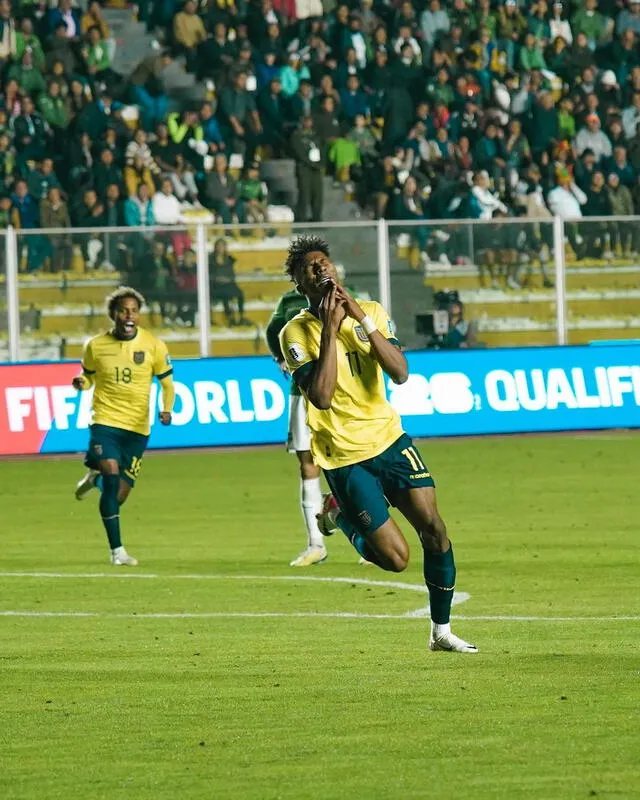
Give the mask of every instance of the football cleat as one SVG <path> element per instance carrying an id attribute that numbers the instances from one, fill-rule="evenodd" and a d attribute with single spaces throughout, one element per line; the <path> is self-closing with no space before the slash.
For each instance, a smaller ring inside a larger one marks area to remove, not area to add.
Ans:
<path id="1" fill-rule="evenodd" d="M 374 566 L 373 562 L 370 561 L 361 556 L 358 561 L 358 565 L 365 566 Z"/>
<path id="2" fill-rule="evenodd" d="M 429 649 L 433 651 L 444 651 L 466 653 L 477 653 L 479 648 L 467 642 L 450 632 L 435 637 L 432 631 L 430 636 L 429 645 Z"/>
<path id="3" fill-rule="evenodd" d="M 83 500 L 86 495 L 91 489 L 95 488 L 95 482 L 97 477 L 100 473 L 96 470 L 91 470 L 76 484 L 75 496 L 77 500 Z"/>
<path id="4" fill-rule="evenodd" d="M 290 563 L 290 567 L 306 567 L 322 563 L 327 559 L 327 552 L 324 546 L 311 545 L 306 548 L 299 556 Z"/>
<path id="5" fill-rule="evenodd" d="M 335 522 L 335 518 L 339 510 L 339 506 L 333 495 L 329 493 L 323 496 L 322 512 L 317 515 L 318 526 L 321 532 L 325 536 L 330 536 L 336 533 L 339 529 Z"/>
<path id="6" fill-rule="evenodd" d="M 137 566 L 138 562 L 135 558 L 129 555 L 124 547 L 122 546 L 111 550 L 111 564 L 118 566 Z"/>

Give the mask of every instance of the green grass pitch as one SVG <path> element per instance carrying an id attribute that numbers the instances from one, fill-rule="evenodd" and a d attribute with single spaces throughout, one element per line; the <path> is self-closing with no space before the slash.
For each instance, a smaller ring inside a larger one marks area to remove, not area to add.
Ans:
<path id="1" fill-rule="evenodd" d="M 97 493 L 77 504 L 71 491 L 83 471 L 79 460 L 0 461 L 1 554 L 0 615 L 0 796 L 3 800 L 232 798 L 242 800 L 519 798 L 640 798 L 640 573 L 638 556 L 640 437 L 625 433 L 423 442 L 420 450 L 438 480 L 440 505 L 455 546 L 461 604 L 455 606 L 454 630 L 480 647 L 478 656 L 427 652 L 428 620 L 410 615 L 424 607 L 420 555 L 415 536 L 408 530 L 413 559 L 403 576 L 362 566 L 342 535 L 329 540 L 330 559 L 322 566 L 296 572 L 287 565 L 303 546 L 295 459 L 278 450 L 147 455 L 139 484 L 123 511 L 124 541 L 142 565 L 133 571 L 111 567 L 96 508 Z"/>

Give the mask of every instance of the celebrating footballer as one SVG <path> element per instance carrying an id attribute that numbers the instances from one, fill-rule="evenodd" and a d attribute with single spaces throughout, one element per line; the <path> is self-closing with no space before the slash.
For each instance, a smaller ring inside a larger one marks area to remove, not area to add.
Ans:
<path id="1" fill-rule="evenodd" d="M 395 506 L 416 530 L 423 549 L 423 574 L 429 593 L 431 618 L 430 649 L 475 654 L 478 649 L 451 632 L 450 615 L 456 572 L 452 546 L 437 508 L 434 480 L 409 436 L 402 429 L 400 418 L 386 398 L 383 372 L 399 385 L 408 379 L 408 365 L 394 334 L 393 324 L 383 307 L 375 302 L 357 302 L 340 283 L 327 242 L 317 236 L 300 236 L 290 245 L 286 265 L 289 276 L 309 302 L 309 307 L 290 320 L 280 332 L 280 343 L 289 371 L 305 396 L 313 459 L 323 470 L 333 494 L 326 495 L 318 525 L 325 536 L 341 529 L 361 556 L 388 571 L 401 572 L 408 566 L 409 546 L 396 522 L 389 515 L 388 504 Z"/>

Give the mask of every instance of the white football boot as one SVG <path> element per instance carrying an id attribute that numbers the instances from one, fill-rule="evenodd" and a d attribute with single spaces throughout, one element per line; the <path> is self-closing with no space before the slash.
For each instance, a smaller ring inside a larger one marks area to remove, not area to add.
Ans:
<path id="1" fill-rule="evenodd" d="M 111 551 L 111 564 L 118 566 L 137 566 L 138 562 L 136 559 L 128 554 L 124 546 L 117 547 Z"/>
<path id="2" fill-rule="evenodd" d="M 442 651 L 466 653 L 478 653 L 478 648 L 462 639 L 449 631 L 435 635 L 432 627 L 429 643 L 429 649 L 433 651 Z"/>
<path id="3" fill-rule="evenodd" d="M 290 567 L 308 567 L 322 563 L 326 560 L 328 555 L 325 546 L 311 545 L 306 548 L 302 552 L 297 558 L 290 562 Z"/>
<path id="4" fill-rule="evenodd" d="M 75 494 L 76 500 L 83 500 L 87 493 L 94 488 L 96 479 L 100 473 L 96 470 L 90 470 L 76 485 Z"/>

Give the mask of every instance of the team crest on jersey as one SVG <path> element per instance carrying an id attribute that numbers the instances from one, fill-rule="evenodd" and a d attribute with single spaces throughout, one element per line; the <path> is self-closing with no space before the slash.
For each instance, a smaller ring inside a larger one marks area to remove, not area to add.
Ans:
<path id="1" fill-rule="evenodd" d="M 135 351 L 133 354 L 133 359 L 135 364 L 140 365 L 144 363 L 145 357 L 145 352 L 143 351 Z"/>
<path id="2" fill-rule="evenodd" d="M 369 340 L 367 335 L 361 325 L 356 325 L 354 328 L 357 337 L 363 342 L 368 342 Z"/>
<path id="3" fill-rule="evenodd" d="M 103 449 L 102 445 L 98 444 L 94 444 L 93 449 L 94 453 L 98 456 L 101 456 L 103 453 Z"/>

